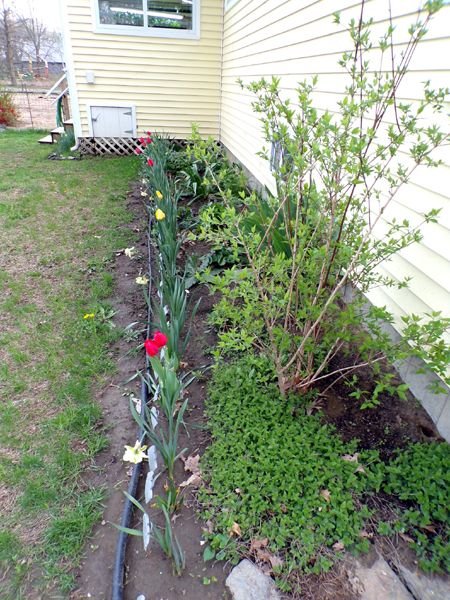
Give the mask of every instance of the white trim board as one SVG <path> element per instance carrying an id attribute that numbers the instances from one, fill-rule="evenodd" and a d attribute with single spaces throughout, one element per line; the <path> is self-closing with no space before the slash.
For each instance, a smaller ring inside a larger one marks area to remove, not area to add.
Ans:
<path id="1" fill-rule="evenodd" d="M 73 121 L 74 133 L 75 139 L 82 136 L 81 117 L 80 118 L 79 102 L 75 77 L 75 69 L 71 43 L 70 40 L 70 33 L 69 20 L 67 10 L 67 0 L 63 0 L 61 4 L 62 13 L 63 41 L 63 47 L 64 57 L 66 64 L 66 74 L 69 91 L 69 95 L 71 110 L 71 117 Z"/>

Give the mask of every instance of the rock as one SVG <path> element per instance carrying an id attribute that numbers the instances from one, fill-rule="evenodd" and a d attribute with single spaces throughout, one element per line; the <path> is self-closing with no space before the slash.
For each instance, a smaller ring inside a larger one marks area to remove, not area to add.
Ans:
<path id="1" fill-rule="evenodd" d="M 447 576 L 443 577 L 433 576 L 429 576 L 419 571 L 411 571 L 402 565 L 397 565 L 399 575 L 416 600 L 448 600 L 450 597 L 450 578 Z"/>
<path id="2" fill-rule="evenodd" d="M 413 600 L 413 596 L 408 591 L 394 572 L 382 557 L 378 556 L 377 560 L 370 567 L 366 567 L 357 561 L 355 569 L 355 575 L 361 585 L 361 600 Z"/>
<path id="3" fill-rule="evenodd" d="M 226 586 L 230 591 L 233 600 L 282 600 L 272 579 L 263 573 L 255 564 L 245 558 L 231 572 L 226 581 Z"/>

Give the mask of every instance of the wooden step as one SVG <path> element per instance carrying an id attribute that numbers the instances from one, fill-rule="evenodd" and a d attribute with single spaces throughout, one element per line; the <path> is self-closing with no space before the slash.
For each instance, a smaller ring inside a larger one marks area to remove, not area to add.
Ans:
<path id="1" fill-rule="evenodd" d="M 38 140 L 38 143 L 43 144 L 53 144 L 53 139 L 51 134 L 48 134 L 48 135 Z"/>
<path id="2" fill-rule="evenodd" d="M 74 130 L 73 119 L 68 119 L 64 121 L 63 122 L 64 131 L 67 132 L 73 133 Z"/>
<path id="3" fill-rule="evenodd" d="M 64 127 L 57 127 L 50 132 L 50 134 L 52 138 L 52 143 L 56 143 L 64 132 Z"/>

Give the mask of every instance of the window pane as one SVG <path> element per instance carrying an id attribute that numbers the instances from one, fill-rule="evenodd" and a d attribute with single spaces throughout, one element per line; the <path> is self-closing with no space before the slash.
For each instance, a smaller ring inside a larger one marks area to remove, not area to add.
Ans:
<path id="1" fill-rule="evenodd" d="M 194 0 L 147 0 L 147 15 L 149 27 L 166 28 L 188 30 L 192 30 L 192 4 Z"/>
<path id="2" fill-rule="evenodd" d="M 142 0 L 98 0 L 99 6 L 100 24 L 106 24 L 123 25 L 138 26 L 142 27 L 144 25 L 143 10 L 143 4 Z"/>

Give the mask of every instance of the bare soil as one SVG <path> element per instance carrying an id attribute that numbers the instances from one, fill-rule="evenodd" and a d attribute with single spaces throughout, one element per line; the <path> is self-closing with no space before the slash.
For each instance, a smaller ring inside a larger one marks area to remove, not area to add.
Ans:
<path id="1" fill-rule="evenodd" d="M 124 445 L 135 443 L 137 427 L 129 411 L 129 393 L 140 396 L 140 383 L 138 379 L 127 384 L 123 383 L 144 366 L 143 352 L 129 354 L 133 345 L 121 339 L 114 350 L 118 367 L 108 386 L 99 393 L 98 398 L 104 410 L 104 425 L 107 429 L 110 442 L 109 448 L 98 456 L 94 471 L 87 480 L 87 486 L 101 483 L 107 488 L 103 522 L 96 527 L 86 548 L 84 560 L 77 577 L 77 587 L 70 597 L 74 600 L 89 598 L 106 600 L 111 598 L 113 564 L 118 533 L 112 524 L 119 523 L 124 503 L 123 491 L 127 488 L 131 470 L 122 460 Z M 125 599 L 135 600 L 140 593 L 148 600 L 170 600 L 180 598 L 190 600 L 227 598 L 224 581 L 229 571 L 227 565 L 203 563 L 202 525 L 197 518 L 195 508 L 195 493 L 186 487 L 183 506 L 174 523 L 174 530 L 186 555 L 186 571 L 179 577 L 173 575 L 171 563 L 154 542 L 146 553 L 142 546 L 142 538 L 129 536 L 126 556 Z M 135 277 L 147 269 L 146 220 L 140 192 L 137 188 L 128 199 L 129 207 L 136 215 L 136 220 L 131 226 L 140 233 L 141 243 L 135 245 L 143 259 L 133 261 L 121 254 L 117 257 L 115 267 L 116 290 L 112 305 L 117 312 L 116 325 L 124 327 L 138 319 L 145 326 L 146 308 L 141 288 L 135 284 Z M 198 369 L 212 360 L 208 354 L 214 343 L 214 334 L 207 328 L 206 317 L 214 302 L 205 289 L 198 286 L 192 291 L 191 307 L 202 297 L 199 309 L 193 321 L 190 342 L 184 357 L 186 370 Z M 197 379 L 188 387 L 189 408 L 185 416 L 186 426 L 180 437 L 180 448 L 186 448 L 185 456 L 202 454 L 208 439 L 204 429 L 205 423 L 203 408 L 206 381 Z M 177 478 L 181 484 L 190 474 L 185 473 L 181 461 L 178 466 Z M 155 494 L 159 493 L 165 481 L 162 474 L 155 489 Z M 140 515 L 135 513 L 132 527 L 141 527 Z M 145 470 L 140 482 L 140 494 L 144 483 Z M 135 346 L 144 340 L 136 340 Z"/>

